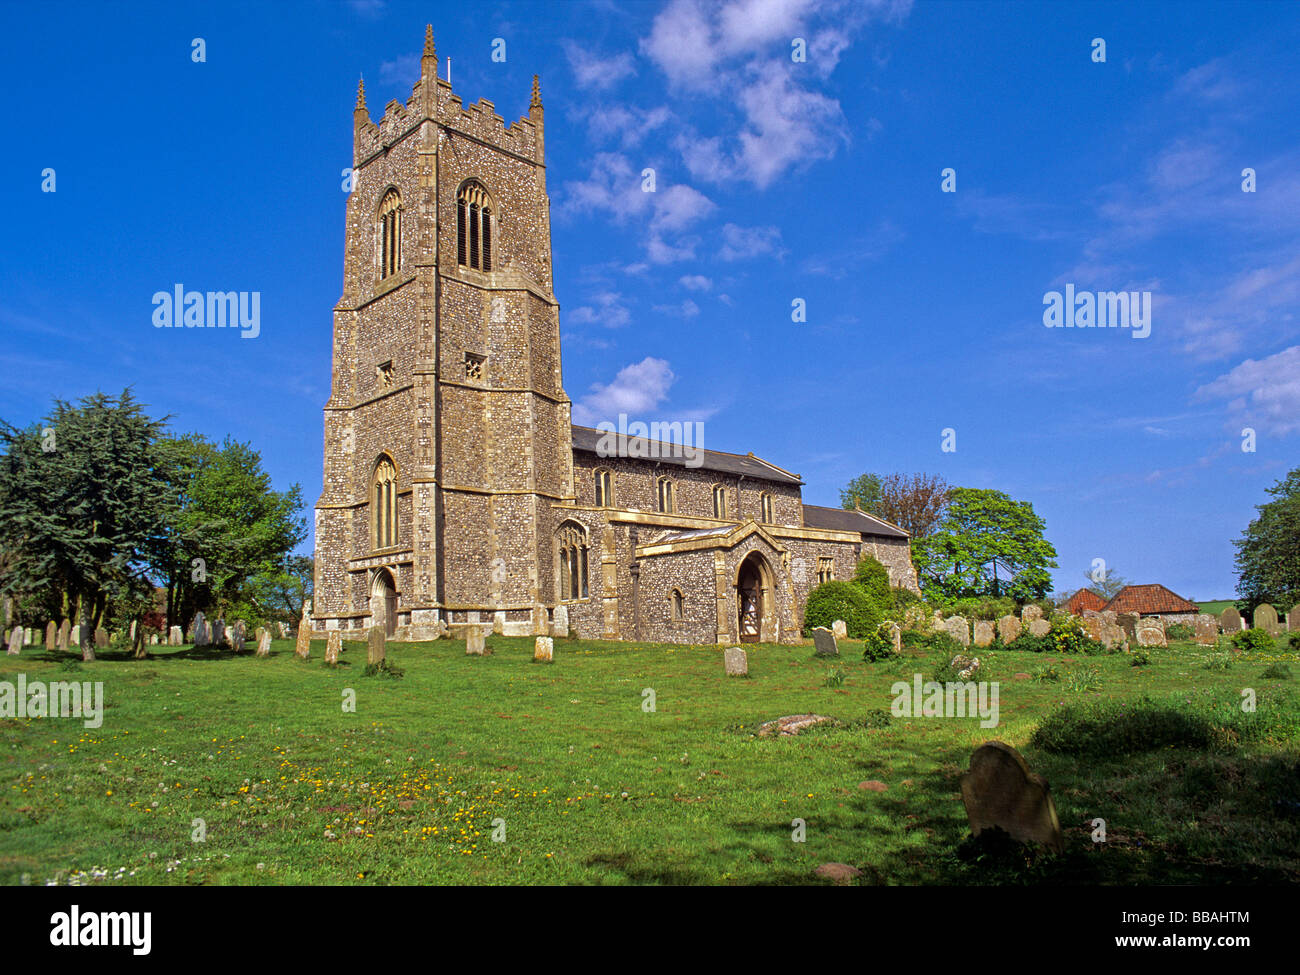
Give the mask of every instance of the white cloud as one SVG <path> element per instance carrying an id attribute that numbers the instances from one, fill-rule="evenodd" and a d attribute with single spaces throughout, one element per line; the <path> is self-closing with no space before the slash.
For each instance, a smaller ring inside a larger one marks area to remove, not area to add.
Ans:
<path id="1" fill-rule="evenodd" d="M 697 291 L 709 291 L 712 287 L 713 283 L 711 279 L 705 276 L 696 274 L 683 276 L 679 279 L 679 283 L 688 290 Z"/>
<path id="2" fill-rule="evenodd" d="M 612 382 L 605 384 L 593 384 L 588 394 L 572 406 L 572 417 L 574 422 L 584 425 L 592 425 L 603 420 L 616 421 L 620 413 L 631 415 L 643 413 L 656 407 L 665 400 L 675 377 L 667 360 L 648 357 L 639 362 L 623 367 Z"/>
<path id="3" fill-rule="evenodd" d="M 700 310 L 697 304 L 693 300 L 687 299 L 679 304 L 669 305 L 653 305 L 653 310 L 658 313 L 684 319 L 693 317 L 699 314 Z"/>
<path id="4" fill-rule="evenodd" d="M 1225 374 L 1199 388 L 1195 395 L 1197 399 L 1227 399 L 1229 411 L 1239 420 L 1276 437 L 1300 432 L 1300 344 L 1259 360 L 1247 359 Z"/>
<path id="5" fill-rule="evenodd" d="M 667 123 L 673 115 L 665 105 L 651 109 L 627 108 L 619 105 L 602 106 L 584 114 L 590 135 L 598 141 L 617 139 L 621 148 L 627 150 L 637 147 L 654 131 Z"/>
<path id="6" fill-rule="evenodd" d="M 407 54 L 382 62 L 379 69 L 379 78 L 385 85 L 402 89 L 411 89 L 420 78 L 421 70 L 421 59 L 419 54 Z"/>
<path id="7" fill-rule="evenodd" d="M 605 290 L 592 296 L 589 304 L 577 307 L 566 315 L 570 324 L 594 324 L 609 328 L 619 328 L 627 325 L 630 321 L 630 312 L 624 303 L 622 293 Z"/>
<path id="8" fill-rule="evenodd" d="M 780 230 L 774 226 L 745 228 L 732 223 L 726 223 L 722 229 L 723 246 L 719 249 L 718 256 L 724 261 L 733 261 L 771 254 L 781 255 L 783 252 L 780 246 Z"/>
<path id="9" fill-rule="evenodd" d="M 633 57 L 630 52 L 623 52 L 607 58 L 602 58 L 585 48 L 582 44 L 572 41 L 566 41 L 563 46 L 572 71 L 579 87 L 584 88 L 606 89 L 635 74 L 636 70 Z"/>

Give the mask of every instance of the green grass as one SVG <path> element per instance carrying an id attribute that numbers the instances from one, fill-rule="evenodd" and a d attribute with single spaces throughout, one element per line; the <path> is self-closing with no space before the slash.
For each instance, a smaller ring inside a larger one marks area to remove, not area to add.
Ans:
<path id="1" fill-rule="evenodd" d="M 977 719 L 883 719 L 893 681 L 931 672 L 939 661 L 909 650 L 901 658 L 866 664 L 854 640 L 839 661 L 815 660 L 810 647 L 752 646 L 749 679 L 725 678 L 720 649 L 557 640 L 554 665 L 531 663 L 532 640 L 491 637 L 492 656 L 467 658 L 461 641 L 390 645 L 389 658 L 405 675 L 365 677 L 365 645 L 348 643 L 339 669 L 327 669 L 319 641 L 308 664 L 295 660 L 291 641 L 276 641 L 271 658 L 163 647 L 145 662 L 111 656 L 77 667 L 38 650 L 0 659 L 0 680 L 103 680 L 107 708 L 101 729 L 68 719 L 0 719 L 0 882 L 353 884 L 420 883 L 813 883 L 817 865 L 838 860 L 861 868 L 863 883 L 1294 883 L 1300 880 L 1300 743 L 1286 731 L 1215 748 L 1167 747 L 1136 753 L 1069 754 L 1030 745 L 1035 730 L 1060 707 L 1194 693 L 1208 708 L 1234 708 L 1244 686 L 1294 709 L 1297 681 L 1261 679 L 1269 662 L 1297 660 L 1294 654 L 1250 655 L 1230 670 L 1206 670 L 1207 649 L 1179 643 L 1137 668 L 1123 655 L 1077 658 L 1009 651 L 981 653 L 980 679 L 1001 681 L 1001 726 L 982 730 Z M 1066 838 L 1066 853 L 1011 867 L 957 855 L 968 830 L 957 782 L 975 746 L 992 737 L 1014 744 L 1050 783 Z M 760 721 L 801 711 L 835 716 L 844 724 L 785 739 L 753 738 Z M 1014 679 L 1048 664 L 1066 676 L 1061 682 Z M 1108 843 L 1091 843 L 1092 819 L 1106 819 Z M 806 821 L 806 843 L 791 842 L 795 818 Z M 348 688 L 356 692 L 355 714 L 340 707 Z M 504 820 L 505 842 L 492 842 L 494 820 Z M 642 710 L 645 688 L 653 689 L 657 710 Z M 886 783 L 884 792 L 858 788 L 867 779 Z M 206 824 L 205 842 L 192 839 L 198 818 Z"/>

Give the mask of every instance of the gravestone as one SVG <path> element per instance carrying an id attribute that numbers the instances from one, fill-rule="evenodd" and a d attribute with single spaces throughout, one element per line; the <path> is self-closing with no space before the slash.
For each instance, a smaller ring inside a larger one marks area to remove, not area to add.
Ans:
<path id="1" fill-rule="evenodd" d="M 567 638 L 569 635 L 569 615 L 567 606 L 561 605 L 556 607 L 553 614 L 552 627 L 553 636 L 559 638 Z"/>
<path id="2" fill-rule="evenodd" d="M 51 620 L 47 624 L 45 631 L 44 644 L 47 651 L 54 650 L 57 645 L 57 637 L 58 629 L 55 623 Z"/>
<path id="3" fill-rule="evenodd" d="M 384 662 L 386 654 L 386 632 L 383 626 L 376 625 L 369 628 L 367 640 L 367 659 L 369 665 L 378 665 Z"/>
<path id="4" fill-rule="evenodd" d="M 1050 631 L 1050 622 L 1040 616 L 1030 620 L 1028 624 L 1028 629 L 1031 636 L 1038 638 L 1045 637 Z"/>
<path id="5" fill-rule="evenodd" d="M 1300 604 L 1295 604 L 1287 614 L 1287 627 L 1289 632 L 1300 632 Z"/>
<path id="6" fill-rule="evenodd" d="M 966 617 L 955 615 L 946 619 L 943 624 L 944 630 L 964 647 L 968 647 L 971 641 L 969 625 Z"/>
<path id="7" fill-rule="evenodd" d="M 158 634 L 150 634 L 149 645 L 159 645 L 159 638 Z"/>
<path id="8" fill-rule="evenodd" d="M 896 623 L 890 623 L 890 636 L 894 654 L 901 654 L 902 648 L 901 627 Z"/>
<path id="9" fill-rule="evenodd" d="M 287 639 L 289 635 L 289 630 L 287 624 L 282 621 L 277 621 L 277 631 L 279 639 Z"/>
<path id="10" fill-rule="evenodd" d="M 744 677 L 748 676 L 747 666 L 747 652 L 741 647 L 732 647 L 724 650 L 724 667 L 726 675 Z"/>
<path id="11" fill-rule="evenodd" d="M 1019 842 L 1043 844 L 1058 852 L 1063 852 L 1063 838 L 1061 828 L 1047 782 L 1039 775 L 1031 773 L 1023 757 L 1013 748 L 999 741 L 990 741 L 978 748 L 971 757 L 970 770 L 961 777 L 960 788 L 972 833 L 976 838 L 986 829 L 998 827 Z"/>
<path id="12" fill-rule="evenodd" d="M 102 627 L 98 627 L 95 631 L 94 636 L 94 644 L 96 649 L 103 649 L 108 647 L 109 643 L 109 636 L 106 630 Z"/>
<path id="13" fill-rule="evenodd" d="M 1102 638 L 1102 632 L 1104 621 L 1100 614 L 1093 612 L 1089 616 L 1089 611 L 1085 611 L 1080 619 L 1080 623 L 1090 639 L 1097 642 L 1101 642 Z"/>
<path id="14" fill-rule="evenodd" d="M 1225 634 L 1231 635 L 1240 631 L 1244 628 L 1241 615 L 1235 607 L 1228 607 L 1221 615 L 1220 619 L 1222 628 Z"/>
<path id="15" fill-rule="evenodd" d="M 1135 626 L 1135 639 L 1138 647 L 1168 647 L 1164 620 L 1157 616 L 1139 618 Z"/>
<path id="16" fill-rule="evenodd" d="M 847 627 L 845 621 L 840 620 L 833 621 L 831 629 L 837 641 L 841 639 L 847 639 Z"/>
<path id="17" fill-rule="evenodd" d="M 173 625 L 169 627 L 168 640 L 168 645 L 173 646 L 180 646 L 183 642 L 183 634 L 180 625 Z"/>
<path id="18" fill-rule="evenodd" d="M 834 633 L 825 627 L 818 627 L 813 630 L 813 636 L 815 648 L 815 657 L 836 657 L 840 655 Z"/>
<path id="19" fill-rule="evenodd" d="M 300 621 L 296 635 L 295 654 L 299 659 L 306 660 L 310 658 L 310 645 L 312 633 L 310 619 L 308 615 L 308 609 L 304 607 L 303 615 Z"/>
<path id="20" fill-rule="evenodd" d="M 1253 620 L 1254 626 L 1264 630 L 1271 636 L 1276 637 L 1282 632 L 1279 624 L 1278 615 L 1275 608 L 1269 603 L 1263 603 L 1255 608 Z"/>
<path id="21" fill-rule="evenodd" d="M 342 647 L 341 632 L 338 630 L 330 630 L 327 634 L 326 648 L 325 653 L 325 664 L 332 666 L 337 665 L 338 660 Z"/>
<path id="22" fill-rule="evenodd" d="M 1204 645 L 1216 645 L 1219 629 L 1219 623 L 1216 617 L 1211 614 L 1202 613 L 1196 616 L 1194 622 L 1194 639 L 1197 644 Z"/>
<path id="23" fill-rule="evenodd" d="M 235 652 L 241 652 L 245 649 L 246 631 L 246 624 L 241 620 L 236 620 L 232 626 L 228 628 L 227 638 L 230 645 Z"/>
<path id="24" fill-rule="evenodd" d="M 549 663 L 553 661 L 554 651 L 553 637 L 535 637 L 534 662 L 542 662 Z"/>
<path id="25" fill-rule="evenodd" d="M 131 645 L 134 646 L 135 644 L 137 628 L 137 621 L 133 619 L 131 622 L 129 632 L 129 640 Z"/>
<path id="26" fill-rule="evenodd" d="M 1036 604 L 1026 604 L 1021 611 L 1021 619 L 1023 624 L 1027 627 L 1032 620 L 1041 619 L 1043 615 L 1042 609 Z"/>
<path id="27" fill-rule="evenodd" d="M 270 653 L 272 639 L 271 630 L 259 627 L 257 631 L 257 643 L 255 652 L 257 657 L 268 657 Z"/>
<path id="28" fill-rule="evenodd" d="M 78 623 L 72 627 L 69 634 L 70 645 L 74 647 L 80 648 L 81 640 L 82 624 Z"/>
<path id="29" fill-rule="evenodd" d="M 20 654 L 23 644 L 23 631 L 21 627 L 15 626 L 12 630 L 9 638 L 7 651 L 8 655 L 16 655 Z"/>
<path id="30" fill-rule="evenodd" d="M 478 625 L 471 624 L 466 629 L 466 651 L 467 655 L 487 655 L 487 650 L 485 640 L 485 636 L 482 627 Z"/>
<path id="31" fill-rule="evenodd" d="M 37 641 L 34 632 L 32 628 L 24 628 L 24 645 L 34 645 Z"/>
<path id="32" fill-rule="evenodd" d="M 66 618 L 60 622 L 57 637 L 57 647 L 60 652 L 67 652 L 69 647 L 70 631 L 70 624 Z"/>
<path id="33" fill-rule="evenodd" d="M 190 632 L 192 644 L 196 647 L 204 647 L 209 644 L 211 635 L 209 625 L 203 613 L 197 611 L 193 620 L 192 620 Z"/>
<path id="34" fill-rule="evenodd" d="M 976 647 L 987 647 L 993 642 L 994 636 L 994 626 L 992 622 L 984 620 L 976 620 L 974 623 L 974 630 L 973 641 Z"/>
<path id="35" fill-rule="evenodd" d="M 1138 613 L 1124 612 L 1117 615 L 1117 623 L 1123 631 L 1127 639 L 1132 643 L 1136 643 L 1136 625 L 1140 617 Z"/>
<path id="36" fill-rule="evenodd" d="M 1124 644 L 1127 638 L 1126 634 L 1115 619 L 1113 615 L 1109 616 L 1103 614 L 1101 619 L 1100 636 L 1100 641 L 1107 649 Z"/>
<path id="37" fill-rule="evenodd" d="M 1005 615 L 998 620 L 998 634 L 1002 644 L 1011 644 L 1020 637 L 1022 624 L 1015 615 Z"/>

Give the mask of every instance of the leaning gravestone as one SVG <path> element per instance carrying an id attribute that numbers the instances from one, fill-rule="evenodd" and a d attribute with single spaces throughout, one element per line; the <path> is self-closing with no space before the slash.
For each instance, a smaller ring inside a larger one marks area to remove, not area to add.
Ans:
<path id="1" fill-rule="evenodd" d="M 569 635 L 569 618 L 567 606 L 562 605 L 556 607 L 553 614 L 552 625 L 552 632 L 554 637 L 561 638 L 567 638 Z"/>
<path id="2" fill-rule="evenodd" d="M 1271 636 L 1276 637 L 1281 633 L 1277 611 L 1270 603 L 1263 603 L 1255 608 L 1253 620 L 1254 626 L 1264 630 Z"/>
<path id="3" fill-rule="evenodd" d="M 44 638 L 44 644 L 48 652 L 54 650 L 57 645 L 57 637 L 58 629 L 55 623 L 51 620 L 46 626 Z"/>
<path id="4" fill-rule="evenodd" d="M 296 636 L 295 655 L 302 660 L 310 659 L 310 645 L 312 633 L 311 628 L 311 623 L 306 607 L 302 615 Z"/>
<path id="5" fill-rule="evenodd" d="M 971 641 L 968 620 L 962 616 L 955 615 L 946 619 L 943 624 L 944 630 L 964 647 L 968 647 Z"/>
<path id="6" fill-rule="evenodd" d="M 21 627 L 15 626 L 10 634 L 7 651 L 8 655 L 19 655 L 23 646 L 23 631 Z"/>
<path id="7" fill-rule="evenodd" d="M 832 624 L 831 630 L 837 640 L 847 639 L 847 627 L 845 621 L 841 620 L 835 620 Z"/>
<path id="8" fill-rule="evenodd" d="M 269 630 L 262 630 L 258 640 L 256 651 L 256 655 L 260 657 L 268 657 L 270 653 L 271 643 L 272 638 Z"/>
<path id="9" fill-rule="evenodd" d="M 1048 784 L 1041 776 L 1030 772 L 1025 760 L 1014 748 L 999 741 L 990 741 L 978 748 L 971 757 L 970 770 L 961 777 L 960 787 L 972 833 L 977 838 L 985 829 L 1000 828 L 1018 842 L 1043 844 L 1059 852 L 1063 852 L 1063 836 Z"/>
<path id="10" fill-rule="evenodd" d="M 1022 623 L 1015 615 L 1005 615 L 998 620 L 998 634 L 1002 644 L 1010 644 L 1017 640 L 1021 634 Z"/>
<path id="11" fill-rule="evenodd" d="M 1195 617 L 1194 624 L 1194 639 L 1197 644 L 1204 645 L 1216 645 L 1219 629 L 1219 621 L 1211 614 L 1200 614 Z"/>
<path id="12" fill-rule="evenodd" d="M 482 627 L 478 625 L 472 624 L 466 628 L 466 655 L 486 655 L 487 651 L 485 641 L 485 636 Z"/>
<path id="13" fill-rule="evenodd" d="M 1157 616 L 1139 618 L 1135 626 L 1135 639 L 1138 647 L 1168 647 L 1164 620 Z"/>
<path id="14" fill-rule="evenodd" d="M 1228 607 L 1221 615 L 1221 625 L 1224 633 L 1231 635 L 1240 631 L 1244 628 L 1241 615 L 1235 607 Z"/>
<path id="15" fill-rule="evenodd" d="M 734 676 L 747 677 L 747 652 L 741 647 L 732 647 L 724 650 L 724 668 L 727 676 Z"/>
<path id="16" fill-rule="evenodd" d="M 367 661 L 369 665 L 378 665 L 384 662 L 386 654 L 386 632 L 384 626 L 374 625 L 369 628 L 367 639 Z"/>
<path id="17" fill-rule="evenodd" d="M 976 647 L 987 647 L 992 643 L 994 636 L 994 630 L 992 622 L 984 620 L 976 620 L 974 623 L 974 630 L 973 641 Z"/>
<path id="18" fill-rule="evenodd" d="M 813 636 L 815 648 L 815 657 L 835 657 L 840 656 L 834 632 L 824 627 L 816 627 L 813 631 Z"/>
<path id="19" fill-rule="evenodd" d="M 325 664 L 332 666 L 337 665 L 342 643 L 340 630 L 330 630 L 327 634 L 326 648 L 325 653 Z"/>
<path id="20" fill-rule="evenodd" d="M 549 663 L 553 662 L 554 649 L 553 638 L 540 636 L 535 638 L 534 662 L 542 662 Z"/>

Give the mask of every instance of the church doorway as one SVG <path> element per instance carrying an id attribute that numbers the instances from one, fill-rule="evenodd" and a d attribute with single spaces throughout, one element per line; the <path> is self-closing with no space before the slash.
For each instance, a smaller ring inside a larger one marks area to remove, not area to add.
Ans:
<path id="1" fill-rule="evenodd" d="M 737 579 L 738 628 L 740 643 L 758 643 L 762 635 L 765 606 L 764 564 L 761 556 L 752 552 L 741 564 Z"/>
<path id="2" fill-rule="evenodd" d="M 371 607 L 372 625 L 383 626 L 387 636 L 391 637 L 395 634 L 397 623 L 397 595 L 393 578 L 390 570 L 382 569 L 376 574 L 372 584 Z"/>

